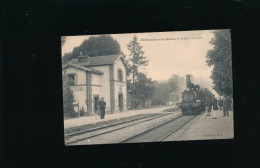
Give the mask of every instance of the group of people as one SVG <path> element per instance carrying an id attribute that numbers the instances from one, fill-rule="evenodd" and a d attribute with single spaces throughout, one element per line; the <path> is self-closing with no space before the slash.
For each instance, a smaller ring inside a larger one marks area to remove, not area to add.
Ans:
<path id="1" fill-rule="evenodd" d="M 218 118 L 216 116 L 216 111 L 218 110 L 223 111 L 223 117 L 229 117 L 229 111 L 233 110 L 232 109 L 232 101 L 230 97 L 231 96 L 223 95 L 225 99 L 221 99 L 221 97 L 218 101 L 213 94 L 212 98 L 208 99 L 207 98 L 205 103 L 206 111 L 206 116 L 210 116 L 211 111 L 212 113 L 212 118 L 214 119 Z M 106 101 L 105 103 L 103 96 L 100 101 L 98 103 L 98 107 L 100 111 L 101 115 L 101 119 L 104 119 L 105 117 Z"/>
<path id="2" fill-rule="evenodd" d="M 211 111 L 212 113 L 212 118 L 215 119 L 216 119 L 216 112 L 219 108 L 222 112 L 223 110 L 223 117 L 229 117 L 229 111 L 233 110 L 232 109 L 231 104 L 232 106 L 232 101 L 230 97 L 226 95 L 222 95 L 224 96 L 224 99 L 221 99 L 221 97 L 218 101 L 213 94 L 212 99 L 206 99 L 205 105 L 206 107 L 206 116 L 210 116 Z"/>

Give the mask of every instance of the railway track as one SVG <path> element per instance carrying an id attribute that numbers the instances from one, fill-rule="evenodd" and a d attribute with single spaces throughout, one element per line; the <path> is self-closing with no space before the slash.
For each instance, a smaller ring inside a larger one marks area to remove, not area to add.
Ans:
<path id="1" fill-rule="evenodd" d="M 65 134 L 66 139 L 67 138 L 78 135 L 83 134 L 89 132 L 95 131 L 106 128 L 111 127 L 125 123 L 135 121 L 140 119 L 149 118 L 147 117 L 157 116 L 161 114 L 151 114 L 153 115 L 149 115 L 136 118 L 125 121 L 119 122 L 106 126 L 102 126 L 90 129 L 82 130 L 83 131 L 78 131 L 73 133 L 67 134 Z"/>
<path id="2" fill-rule="evenodd" d="M 172 119 L 165 122 L 159 124 L 151 128 L 144 131 L 133 136 L 123 140 L 118 143 L 129 143 L 148 142 L 159 142 L 164 140 L 175 132 L 181 128 L 197 116 L 179 116 L 177 117 Z"/>
<path id="3" fill-rule="evenodd" d="M 173 114 L 172 113 L 168 113 L 166 114 L 155 114 L 138 118 L 112 124 L 108 126 L 104 126 L 92 129 L 80 131 L 75 133 L 65 135 L 66 139 L 65 141 L 65 145 L 70 145 L 74 143 L 82 141 L 105 134 L 109 133 L 125 128 L 138 124 L 146 122 L 162 117 L 169 115 Z"/>
<path id="4" fill-rule="evenodd" d="M 171 135 L 184 126 L 196 117 L 197 116 L 189 116 L 189 118 L 184 122 L 176 127 L 170 132 L 166 135 L 157 141 L 159 141 L 160 142 L 164 140 Z"/>

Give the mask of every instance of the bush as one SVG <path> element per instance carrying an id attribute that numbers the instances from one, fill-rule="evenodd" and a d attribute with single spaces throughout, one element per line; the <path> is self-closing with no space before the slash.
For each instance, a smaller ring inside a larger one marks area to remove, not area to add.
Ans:
<path id="1" fill-rule="evenodd" d="M 68 117 L 74 117 L 75 115 L 74 107 L 73 104 L 75 101 L 74 97 L 73 92 L 70 87 L 66 76 L 64 74 L 63 79 L 63 100 L 64 114 L 64 118 L 65 116 Z"/>

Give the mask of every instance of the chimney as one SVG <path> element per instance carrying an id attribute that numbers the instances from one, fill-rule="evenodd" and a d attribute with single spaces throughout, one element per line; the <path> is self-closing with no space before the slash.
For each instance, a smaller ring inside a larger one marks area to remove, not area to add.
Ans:
<path id="1" fill-rule="evenodd" d="M 186 87 L 189 88 L 191 87 L 191 78 L 190 80 L 191 75 L 186 75 Z"/>
<path id="2" fill-rule="evenodd" d="M 83 63 L 88 64 L 89 62 L 89 56 L 85 55 L 84 57 L 82 54 L 82 50 L 80 53 L 80 56 L 78 56 L 78 61 L 79 63 Z"/>

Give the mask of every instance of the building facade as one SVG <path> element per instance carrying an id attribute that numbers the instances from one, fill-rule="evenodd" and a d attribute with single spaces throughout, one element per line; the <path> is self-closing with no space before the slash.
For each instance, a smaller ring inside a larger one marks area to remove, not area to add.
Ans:
<path id="1" fill-rule="evenodd" d="M 172 89 L 164 93 L 163 94 L 165 98 L 165 103 L 168 105 L 174 105 L 179 102 L 181 101 L 180 96 L 181 93 L 177 94 L 175 90 L 174 92 L 175 89 Z"/>
<path id="2" fill-rule="evenodd" d="M 80 56 L 76 59 L 72 60 L 63 66 L 63 74 L 66 75 L 69 81 L 71 90 L 72 90 L 75 98 L 75 103 L 79 103 L 80 109 L 86 113 L 93 114 L 97 109 L 97 104 L 101 97 L 103 97 L 106 103 L 106 111 L 115 112 L 121 112 L 127 110 L 127 84 L 126 73 L 128 66 L 125 60 L 121 54 L 117 55 L 101 56 L 92 57 L 86 56 Z"/>

